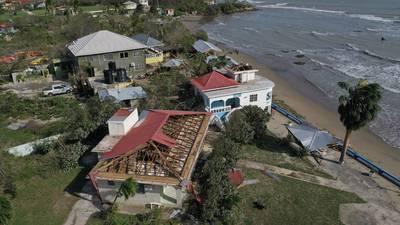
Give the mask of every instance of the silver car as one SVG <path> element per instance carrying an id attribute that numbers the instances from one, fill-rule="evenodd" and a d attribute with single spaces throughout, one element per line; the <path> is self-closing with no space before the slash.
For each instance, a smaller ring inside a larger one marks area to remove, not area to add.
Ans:
<path id="1" fill-rule="evenodd" d="M 45 96 L 50 96 L 62 94 L 66 94 L 72 92 L 72 87 L 68 84 L 53 84 L 53 85 L 44 89 L 43 88 L 42 94 Z"/>

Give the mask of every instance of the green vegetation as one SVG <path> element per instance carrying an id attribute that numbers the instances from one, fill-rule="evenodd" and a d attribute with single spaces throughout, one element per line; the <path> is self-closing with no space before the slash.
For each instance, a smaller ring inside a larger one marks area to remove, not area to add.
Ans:
<path id="1" fill-rule="evenodd" d="M 254 144 L 250 145 L 244 145 L 242 152 L 241 159 L 249 160 L 257 162 L 264 163 L 284 168 L 302 172 L 328 178 L 331 178 L 331 176 L 316 168 L 311 163 L 308 159 L 303 159 L 292 155 L 292 149 L 283 142 L 281 142 L 277 139 L 272 136 L 264 136 L 265 144 L 258 147 Z"/>
<path id="2" fill-rule="evenodd" d="M 195 12 L 201 15 L 210 16 L 215 16 L 221 14 L 230 14 L 238 12 L 253 10 L 254 8 L 248 3 L 234 0 L 230 1 L 225 1 L 224 3 L 220 3 L 215 5 L 209 5 L 204 2 L 206 1 L 192 0 L 164 0 L 160 2 L 160 6 L 164 8 L 175 8 L 177 15 L 188 13 L 193 13 Z"/>
<path id="3" fill-rule="evenodd" d="M 314 224 L 323 225 L 342 225 L 339 218 L 339 205 L 347 203 L 364 203 L 361 199 L 354 194 L 345 192 L 284 177 L 279 177 L 279 181 L 267 177 L 257 170 L 242 168 L 247 179 L 257 179 L 261 181 L 258 184 L 245 186 L 239 189 L 239 195 L 241 199 L 239 205 L 243 214 L 246 215 L 243 221 L 238 221 L 238 224 L 277 225 L 285 225 L 289 224 L 304 225 Z M 254 207 L 254 201 L 259 201 L 265 204 L 265 209 L 258 209 Z"/>
<path id="4" fill-rule="evenodd" d="M 368 80 L 360 80 L 358 84 L 352 87 L 348 84 L 344 82 L 338 82 L 339 87 L 345 90 L 347 93 L 339 97 L 339 103 L 338 112 L 340 115 L 340 119 L 346 129 L 344 144 L 339 161 L 339 162 L 343 164 L 349 142 L 350 136 L 352 132 L 357 130 L 364 126 L 368 123 L 374 120 L 380 110 L 379 102 L 382 96 L 382 91 L 380 85 L 376 83 L 368 84 Z"/>
<path id="5" fill-rule="evenodd" d="M 174 219 L 167 219 L 169 220 L 162 219 L 162 209 L 155 209 L 147 213 L 143 214 L 133 215 L 135 216 L 122 214 L 117 213 L 115 208 L 112 208 L 111 210 L 105 213 L 101 213 L 97 214 L 91 216 L 89 220 L 86 224 L 89 225 L 175 225 L 180 224 L 178 220 Z"/>
<path id="6" fill-rule="evenodd" d="M 82 189 L 88 169 L 79 167 L 78 161 L 91 143 L 97 143 L 93 138 L 101 138 L 104 133 L 104 123 L 115 111 L 118 106 L 108 102 L 102 102 L 97 98 L 92 98 L 82 105 L 75 99 L 60 97 L 42 99 L 36 98 L 31 99 L 21 98 L 9 93 L 5 93 L 0 95 L 0 132 L 0 140 L 5 140 L 0 147 L 0 196 L 9 196 L 14 207 L 14 215 L 10 224 L 62 224 L 77 198 L 65 194 L 65 190 L 72 194 Z M 45 143 L 35 146 L 35 154 L 24 157 L 15 157 L 3 151 L 8 147 L 51 135 L 58 133 L 65 133 L 64 137 L 56 143 Z M 35 126 L 19 129 L 14 131 L 6 128 L 10 120 L 23 119 L 35 120 L 39 118 L 43 120 L 55 119 L 55 121 L 42 126 Z"/>
<path id="7" fill-rule="evenodd" d="M 11 203 L 7 198 L 0 196 L 0 224 L 8 224 L 12 217 L 12 208 Z"/>
<path id="8" fill-rule="evenodd" d="M 202 200 L 199 208 L 198 217 L 203 221 L 209 223 L 217 222 L 218 221 L 224 224 L 232 224 L 234 217 L 233 211 L 240 199 L 238 197 L 237 191 L 231 182 L 228 175 L 235 167 L 240 154 L 240 144 L 236 143 L 230 139 L 224 136 L 222 136 L 213 143 L 213 150 L 201 171 L 199 178 L 199 194 Z"/>

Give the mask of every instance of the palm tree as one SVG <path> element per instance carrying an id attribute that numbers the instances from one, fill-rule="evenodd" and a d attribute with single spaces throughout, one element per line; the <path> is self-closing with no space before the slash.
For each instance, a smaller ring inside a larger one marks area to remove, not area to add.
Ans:
<path id="1" fill-rule="evenodd" d="M 347 93 L 339 97 L 339 103 L 338 112 L 340 115 L 340 119 L 346 129 L 346 132 L 343 146 L 339 162 L 342 164 L 344 162 L 344 158 L 346 154 L 349 143 L 350 136 L 352 132 L 359 129 L 364 126 L 375 118 L 380 108 L 378 104 L 382 96 L 381 91 L 380 85 L 375 83 L 369 84 L 367 80 L 360 80 L 358 84 L 354 86 L 350 87 L 348 83 L 343 82 L 339 82 L 338 84 L 340 88 L 344 89 Z"/>
<path id="2" fill-rule="evenodd" d="M 2 225 L 6 225 L 11 220 L 12 214 L 12 207 L 10 202 L 7 198 L 0 196 L 0 224 Z"/>
<path id="3" fill-rule="evenodd" d="M 137 188 L 137 184 L 135 180 L 133 178 L 129 178 L 123 182 L 120 187 L 118 191 L 117 192 L 116 196 L 114 200 L 114 206 L 118 197 L 123 196 L 124 196 L 125 200 L 129 199 L 129 198 L 134 196 L 136 193 Z"/>
<path id="4" fill-rule="evenodd" d="M 79 5 L 80 5 L 80 1 L 78 0 L 73 0 L 72 3 L 74 14 L 77 14 L 78 13 Z"/>
<path id="5" fill-rule="evenodd" d="M 51 13 L 51 15 L 54 15 L 54 0 L 45 0 L 46 8 L 46 13 L 52 12 Z"/>

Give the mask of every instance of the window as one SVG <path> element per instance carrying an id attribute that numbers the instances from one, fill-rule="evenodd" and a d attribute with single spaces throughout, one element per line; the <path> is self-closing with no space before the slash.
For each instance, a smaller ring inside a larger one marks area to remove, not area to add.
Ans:
<path id="1" fill-rule="evenodd" d="M 141 51 L 134 51 L 133 54 L 135 56 L 139 56 L 143 54 L 143 52 Z"/>
<path id="2" fill-rule="evenodd" d="M 115 186 L 115 182 L 113 181 L 107 181 L 108 185 L 113 186 Z"/>
<path id="3" fill-rule="evenodd" d="M 250 102 L 254 102 L 257 101 L 257 94 L 254 94 L 250 95 Z"/>
<path id="4" fill-rule="evenodd" d="M 272 92 L 268 92 L 266 96 L 266 100 L 269 101 L 272 97 Z"/>
<path id="5" fill-rule="evenodd" d="M 107 54 L 103 55 L 103 57 L 104 61 L 112 61 L 113 59 L 113 55 L 111 54 Z"/>
<path id="6" fill-rule="evenodd" d="M 120 54 L 120 58 L 128 58 L 129 54 L 128 56 L 128 52 L 121 52 Z"/>

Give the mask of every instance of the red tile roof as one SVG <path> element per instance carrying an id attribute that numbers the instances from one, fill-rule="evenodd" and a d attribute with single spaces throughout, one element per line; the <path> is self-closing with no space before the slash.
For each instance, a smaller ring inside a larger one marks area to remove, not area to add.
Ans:
<path id="1" fill-rule="evenodd" d="M 169 116 L 180 115 L 190 115 L 209 114 L 211 113 L 201 112 L 175 111 L 162 110 L 151 110 L 148 114 L 143 122 L 138 126 L 133 128 L 123 137 L 119 141 L 113 148 L 110 152 L 107 152 L 102 155 L 103 160 L 104 159 L 117 157 L 124 154 L 133 149 L 150 141 L 156 142 L 171 148 L 175 146 L 176 141 L 170 137 L 163 133 L 161 128 L 168 120 Z"/>
<path id="2" fill-rule="evenodd" d="M 191 83 L 198 89 L 203 91 L 220 89 L 228 87 L 232 87 L 240 85 L 239 83 L 232 79 L 228 78 L 222 74 L 216 71 L 212 72 L 201 76 L 200 77 L 191 79 Z"/>
<path id="3" fill-rule="evenodd" d="M 3 55 L 5 56 L 0 56 L 0 62 L 5 63 L 11 63 L 17 60 L 17 57 L 13 55 Z"/>

